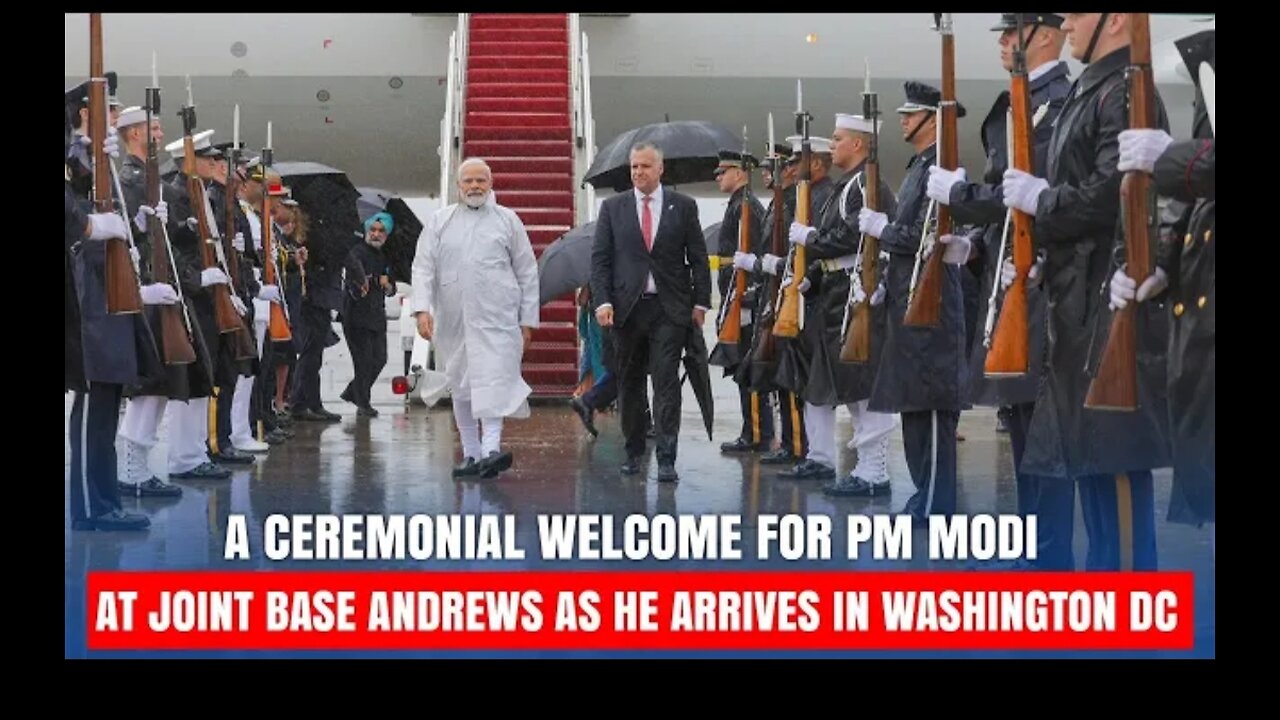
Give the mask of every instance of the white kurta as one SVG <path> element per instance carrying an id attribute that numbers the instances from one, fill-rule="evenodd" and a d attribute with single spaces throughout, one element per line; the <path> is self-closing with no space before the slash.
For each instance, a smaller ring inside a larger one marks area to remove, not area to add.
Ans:
<path id="1" fill-rule="evenodd" d="M 459 202 L 436 211 L 426 223 L 419 239 L 412 267 L 412 312 L 429 311 L 433 317 L 437 370 L 443 369 L 455 398 L 470 399 L 474 418 L 528 417 L 531 388 L 520 375 L 523 346 L 521 326 L 537 327 L 540 309 L 537 261 L 523 223 L 513 211 L 497 204 L 492 192 L 485 204 L 476 210 Z"/>

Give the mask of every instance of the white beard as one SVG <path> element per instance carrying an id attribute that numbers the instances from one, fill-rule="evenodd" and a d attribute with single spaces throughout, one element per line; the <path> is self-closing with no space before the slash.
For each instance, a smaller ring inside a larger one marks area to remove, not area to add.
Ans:
<path id="1" fill-rule="evenodd" d="M 478 208 L 484 205 L 488 198 L 488 193 L 477 196 L 470 196 L 464 195 L 462 199 L 465 204 L 473 209 Z"/>

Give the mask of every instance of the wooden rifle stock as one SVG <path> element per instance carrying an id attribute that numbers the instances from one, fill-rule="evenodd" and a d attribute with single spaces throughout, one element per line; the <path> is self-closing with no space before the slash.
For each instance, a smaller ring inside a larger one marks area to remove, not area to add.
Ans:
<path id="1" fill-rule="evenodd" d="M 107 92 L 103 55 L 102 21 L 100 13 L 90 13 L 90 52 L 89 133 L 92 141 L 94 209 L 96 213 L 113 213 L 109 160 L 103 143 L 108 135 Z M 107 238 L 104 248 L 104 283 L 107 312 L 113 315 L 140 313 L 143 308 L 139 280 L 130 251 L 129 238 Z"/>
<path id="2" fill-rule="evenodd" d="M 163 360 L 166 365 L 186 365 L 196 361 L 196 352 L 192 342 L 184 303 L 179 292 L 179 303 L 157 306 L 160 323 L 160 341 Z M 176 288 L 177 283 L 172 270 L 172 258 L 166 228 L 154 215 L 146 229 L 151 247 L 151 267 L 153 282 L 168 284 Z M 154 209 L 161 201 L 161 184 L 156 143 L 151 131 L 152 110 L 158 109 L 158 88 L 148 88 L 146 132 L 148 133 L 146 167 L 146 203 Z"/>
<path id="3" fill-rule="evenodd" d="M 214 238 L 205 209 L 208 207 L 203 182 L 197 175 L 192 135 L 189 129 L 184 138 L 184 148 L 183 171 L 187 178 L 187 186 L 191 209 L 197 219 L 197 229 L 202 256 L 203 269 L 220 268 L 215 253 L 213 243 L 218 242 Z M 242 326 L 241 319 L 230 299 L 230 287 L 226 284 L 220 283 L 211 286 L 215 321 L 220 334 L 237 332 Z"/>
<path id="4" fill-rule="evenodd" d="M 803 326 L 802 316 L 804 300 L 799 287 L 804 281 L 807 270 L 807 261 L 804 245 L 793 244 L 791 248 L 792 262 L 790 277 L 791 282 L 783 291 L 782 304 L 773 328 L 773 334 L 780 337 L 792 338 L 798 337 Z M 808 115 L 802 111 L 799 121 L 802 125 L 802 147 L 797 188 L 796 221 L 803 225 L 810 225 L 811 146 L 808 133 Z"/>
<path id="5" fill-rule="evenodd" d="M 741 338 L 741 322 L 742 300 L 747 288 L 746 272 L 739 268 L 734 269 L 734 294 L 719 333 L 718 340 L 723 343 L 738 344 Z M 750 241 L 750 189 L 744 187 L 741 209 L 739 231 L 739 252 L 747 253 L 751 252 Z"/>
<path id="6" fill-rule="evenodd" d="M 943 248 L 936 240 L 953 231 L 949 207 L 938 203 L 933 251 L 926 260 L 904 317 L 904 325 L 916 327 L 936 327 L 940 322 L 944 269 L 942 261 Z M 938 114 L 940 141 L 938 149 L 937 164 L 944 169 L 955 171 L 958 165 L 957 128 L 957 112 L 955 82 L 955 49 L 949 14 L 944 21 L 940 21 L 939 28 L 942 33 L 942 78 L 941 101 Z M 929 235 L 929 227 L 924 230 Z"/>
<path id="7" fill-rule="evenodd" d="M 1115 311 L 1098 370 L 1090 385 L 1085 402 L 1085 408 L 1103 410 L 1135 411 L 1137 407 L 1137 301 L 1131 301 L 1123 308 Z M 1121 218 L 1125 235 L 1127 274 L 1141 283 L 1151 274 L 1150 239 L 1154 220 L 1151 175 L 1135 170 L 1126 172 L 1121 183 Z M 1149 15 L 1144 13 L 1129 14 L 1131 41 L 1131 64 L 1128 74 L 1129 128 L 1147 129 L 1156 127 L 1154 87 L 1152 72 Z"/>
<path id="8" fill-rule="evenodd" d="M 863 235 L 861 265 L 858 270 L 862 287 L 866 298 L 854 306 L 840 354 L 840 362 L 863 364 L 871 360 L 871 331 L 872 321 L 870 299 L 875 292 L 879 281 L 879 240 L 869 235 Z M 865 207 L 878 211 L 880 207 L 879 188 L 879 168 L 873 152 L 865 167 Z"/>
<path id="9" fill-rule="evenodd" d="M 762 318 L 754 324 L 756 336 L 752 356 L 754 362 L 769 365 L 776 363 L 776 345 L 773 327 L 780 305 L 777 301 L 781 279 L 777 276 L 766 273 L 761 304 Z M 782 186 L 782 156 L 774 156 L 772 172 L 773 182 L 773 196 L 771 204 L 771 254 L 781 258 L 785 255 L 787 240 L 785 229 L 785 192 Z"/>
<path id="10" fill-rule="evenodd" d="M 1014 281 L 1005 292 L 991 344 L 985 359 L 984 374 L 989 377 L 1017 377 L 1029 373 L 1029 310 L 1027 292 L 1027 276 L 1033 261 L 1033 248 L 1031 234 L 1033 217 L 1019 210 L 1012 210 Z M 1020 47 L 1016 52 L 1010 94 L 1012 145 L 1011 167 L 1033 175 L 1031 102 L 1025 57 Z M 1002 257 L 996 265 L 995 283 L 1000 282 Z"/>
<path id="11" fill-rule="evenodd" d="M 262 244 L 263 277 L 266 284 L 276 286 L 283 294 L 283 289 L 280 285 L 277 270 L 273 233 L 272 207 L 267 180 L 264 173 L 263 183 Z M 270 302 L 268 329 L 270 339 L 274 342 L 286 342 L 292 339 L 290 327 L 283 303 Z"/>
<path id="12" fill-rule="evenodd" d="M 231 281 L 229 285 L 230 292 L 237 293 L 236 284 L 240 279 L 239 253 L 231 242 L 236 232 L 238 181 L 237 171 L 238 159 L 238 148 L 233 146 L 227 159 L 227 172 L 224 188 L 224 229 L 221 235 L 223 255 L 225 259 L 226 271 Z M 234 340 L 237 360 L 249 360 L 257 357 L 257 352 L 249 329 L 247 316 L 238 317 L 240 327 L 236 331 Z"/>

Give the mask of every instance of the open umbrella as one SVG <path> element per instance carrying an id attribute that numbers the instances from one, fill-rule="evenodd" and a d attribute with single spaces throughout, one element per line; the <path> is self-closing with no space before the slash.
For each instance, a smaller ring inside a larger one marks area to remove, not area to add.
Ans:
<path id="1" fill-rule="evenodd" d="M 721 150 L 741 150 L 742 139 L 722 126 L 704 121 L 675 121 L 647 125 L 627 131 L 617 136 L 597 154 L 583 181 L 597 188 L 610 188 L 619 193 L 632 187 L 630 175 L 630 150 L 636 143 L 649 142 L 664 151 L 662 182 L 675 185 L 714 180 L 714 171 L 718 164 L 718 155 Z"/>
<path id="2" fill-rule="evenodd" d="M 392 279 L 398 282 L 411 283 L 412 275 L 412 262 L 423 227 L 422 222 L 401 198 L 387 191 L 375 188 L 358 188 L 357 208 L 361 224 L 377 212 L 386 212 L 391 215 L 394 227 L 383 248 L 389 263 Z"/>
<path id="3" fill-rule="evenodd" d="M 707 351 L 701 328 L 691 326 L 688 331 L 682 361 L 686 374 L 681 378 L 682 383 L 687 379 L 695 393 L 695 397 L 699 405 L 709 441 L 712 439 L 712 428 L 714 420 L 714 403 L 712 393 Z"/>
<path id="4" fill-rule="evenodd" d="M 344 171 L 323 164 L 305 162 L 276 162 L 271 168 L 281 176 L 283 184 L 290 188 L 292 198 L 298 202 L 309 218 L 311 225 L 309 244 L 318 252 L 341 260 L 353 245 L 361 241 L 364 235 L 357 204 L 360 195 Z"/>
<path id="5" fill-rule="evenodd" d="M 538 261 L 539 271 L 540 304 L 545 304 L 590 283 L 591 257 L 596 222 L 591 221 L 568 232 L 555 241 L 543 251 Z"/>

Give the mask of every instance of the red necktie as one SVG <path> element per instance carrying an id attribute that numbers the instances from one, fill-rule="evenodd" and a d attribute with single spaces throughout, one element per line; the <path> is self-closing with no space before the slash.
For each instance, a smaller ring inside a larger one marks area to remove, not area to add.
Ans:
<path id="1" fill-rule="evenodd" d="M 646 249 L 651 252 L 653 244 L 653 224 L 650 204 L 652 200 L 652 196 L 643 196 L 644 207 L 642 225 L 642 233 L 646 245 Z"/>

